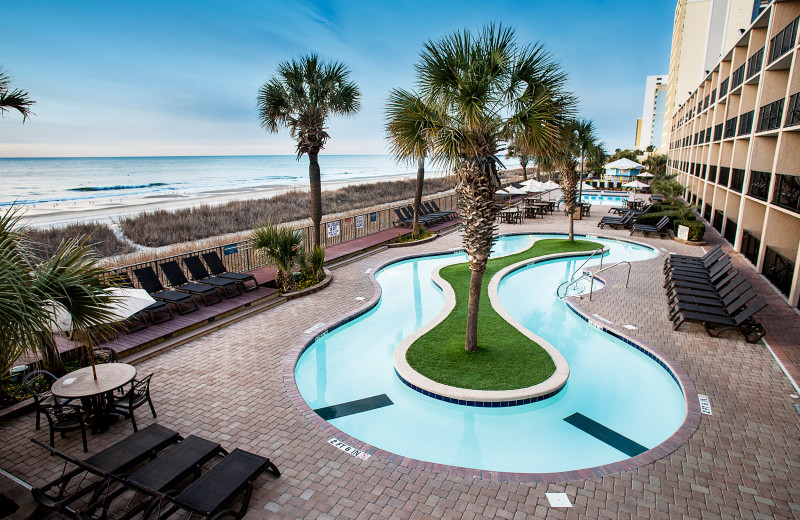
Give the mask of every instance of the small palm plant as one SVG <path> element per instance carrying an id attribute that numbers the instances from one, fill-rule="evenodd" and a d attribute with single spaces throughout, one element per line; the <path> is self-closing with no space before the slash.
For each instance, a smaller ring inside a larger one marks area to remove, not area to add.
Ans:
<path id="1" fill-rule="evenodd" d="M 296 282 L 293 274 L 294 268 L 298 261 L 304 254 L 302 246 L 302 236 L 294 230 L 289 228 L 279 228 L 276 224 L 268 223 L 263 226 L 255 229 L 251 237 L 252 247 L 266 256 L 269 261 L 277 267 L 276 282 L 283 293 L 292 292 L 296 289 Z"/>
<path id="2" fill-rule="evenodd" d="M 322 280 L 325 276 L 323 267 L 325 256 L 325 248 L 317 247 L 298 257 L 298 264 L 303 277 L 307 280 L 313 280 L 315 283 Z"/>

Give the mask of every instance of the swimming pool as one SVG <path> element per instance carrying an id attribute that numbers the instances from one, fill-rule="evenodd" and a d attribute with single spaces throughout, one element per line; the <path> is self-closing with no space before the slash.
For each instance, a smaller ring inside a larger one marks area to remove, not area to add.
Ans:
<path id="1" fill-rule="evenodd" d="M 414 459 L 448 465 L 506 472 L 535 473 L 568 471 L 611 463 L 632 457 L 631 446 L 649 450 L 667 439 L 681 426 L 686 415 L 686 400 L 673 375 L 644 353 L 588 324 L 555 296 L 555 289 L 586 257 L 548 261 L 519 269 L 502 280 L 497 291 L 501 303 L 516 320 L 558 348 L 570 364 L 570 377 L 561 392 L 541 402 L 505 408 L 479 408 L 448 403 L 422 395 L 403 384 L 394 372 L 391 356 L 401 340 L 435 317 L 445 302 L 441 290 L 431 281 L 431 273 L 444 265 L 466 260 L 463 253 L 435 255 L 405 260 L 386 266 L 375 275 L 383 290 L 379 303 L 370 311 L 315 339 L 296 361 L 295 380 L 301 395 L 311 409 L 330 411 L 343 404 L 384 395 L 392 404 L 327 419 L 333 426 L 355 438 L 386 451 Z M 590 238 L 611 249 L 603 263 L 650 258 L 656 254 L 652 249 L 630 243 Z M 535 239 L 553 236 L 503 236 L 495 246 L 496 254 L 507 254 L 528 248 Z M 623 443 L 602 441 L 603 432 L 615 434 Z"/>
<path id="2" fill-rule="evenodd" d="M 622 206 L 622 201 L 633 197 L 633 193 L 629 194 L 590 193 L 583 192 L 581 200 L 586 203 L 589 203 L 593 205 L 612 206 Z M 645 195 L 640 194 L 636 194 L 637 199 L 641 199 Z"/>

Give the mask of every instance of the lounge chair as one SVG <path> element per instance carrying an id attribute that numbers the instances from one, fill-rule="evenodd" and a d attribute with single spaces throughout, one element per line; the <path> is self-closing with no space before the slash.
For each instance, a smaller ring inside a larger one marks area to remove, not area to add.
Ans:
<path id="1" fill-rule="evenodd" d="M 606 226 L 612 227 L 614 229 L 618 229 L 621 227 L 626 228 L 633 225 L 633 221 L 634 217 L 632 213 L 626 213 L 621 217 L 603 217 L 597 225 L 599 227 L 602 229 Z"/>
<path id="2" fill-rule="evenodd" d="M 454 210 L 441 210 L 435 200 L 432 200 L 428 202 L 434 210 L 434 211 L 439 212 L 443 212 L 449 215 L 450 215 L 450 219 L 453 219 L 458 218 L 458 212 Z"/>
<path id="3" fill-rule="evenodd" d="M 254 275 L 245 273 L 233 272 L 229 272 L 223 262 L 215 250 L 202 254 L 203 259 L 213 275 L 234 280 L 239 283 L 243 291 L 258 290 L 258 283 Z M 254 282 L 252 287 L 245 285 L 250 281 Z"/>
<path id="4" fill-rule="evenodd" d="M 426 215 L 424 212 L 424 208 L 421 205 L 420 212 L 418 218 L 419 222 L 426 225 L 434 224 L 440 222 L 442 218 L 441 216 Z M 413 214 L 414 216 L 413 206 L 408 206 L 399 208 L 400 212 L 404 215 L 409 222 L 413 222 Z"/>
<path id="5" fill-rule="evenodd" d="M 683 266 L 684 267 L 701 267 L 708 268 L 725 254 L 720 246 L 717 246 L 701 257 L 681 257 L 677 255 L 672 255 L 668 256 L 664 263 L 664 267 L 663 271 L 666 272 L 673 267 Z"/>
<path id="6" fill-rule="evenodd" d="M 757 296 L 751 287 L 747 284 L 740 284 L 725 295 L 715 300 L 712 298 L 693 298 L 691 302 L 684 298 L 680 298 L 674 301 L 670 309 L 670 319 L 682 312 L 703 312 L 720 315 L 729 315 L 743 306 Z"/>
<path id="7" fill-rule="evenodd" d="M 218 292 L 216 287 L 207 284 L 195 283 L 189 282 L 176 260 L 172 260 L 159 264 L 160 268 L 173 288 L 179 291 L 201 296 L 205 305 L 208 306 L 221 302 L 222 299 Z"/>
<path id="8" fill-rule="evenodd" d="M 145 267 L 133 270 L 133 272 L 142 288 L 150 294 L 155 299 L 174 305 L 179 315 L 184 315 L 199 309 L 193 297 L 185 293 L 165 289 L 152 267 Z"/>
<path id="9" fill-rule="evenodd" d="M 172 311 L 168 303 L 164 301 L 157 301 L 130 317 L 129 320 L 138 320 L 140 315 L 142 320 L 147 325 L 144 316 L 147 316 L 152 324 L 159 324 L 170 320 L 174 318 Z M 127 273 L 123 272 L 114 275 L 111 281 L 114 285 L 121 287 L 131 288 L 135 287 Z"/>
<path id="10" fill-rule="evenodd" d="M 635 223 L 632 228 L 630 235 L 632 235 L 637 231 L 642 233 L 646 236 L 648 236 L 652 233 L 657 234 L 662 238 L 668 235 L 669 231 L 668 227 L 670 222 L 669 217 L 665 216 L 654 226 L 652 225 L 637 224 Z"/>
<path id="11" fill-rule="evenodd" d="M 720 274 L 709 280 L 700 280 L 694 279 L 689 281 L 680 279 L 669 280 L 666 289 L 667 294 L 682 291 L 695 291 L 718 292 L 723 287 L 730 283 L 734 282 L 740 274 L 734 269 L 724 269 Z"/>
<path id="12" fill-rule="evenodd" d="M 726 255 L 708 269 L 680 268 L 673 268 L 668 272 L 664 286 L 666 287 L 672 281 L 678 280 L 692 282 L 705 282 L 717 278 L 722 273 L 728 272 L 731 268 L 731 258 Z"/>
<path id="13" fill-rule="evenodd" d="M 96 502 L 108 482 L 107 475 L 120 474 L 148 459 L 152 459 L 158 452 L 179 441 L 182 437 L 177 433 L 158 424 L 153 424 L 82 461 L 65 454 L 35 439 L 31 441 L 65 460 L 64 470 L 59 478 L 40 487 L 36 487 L 31 490 L 34 499 L 46 508 L 74 516 L 77 512 L 71 506 L 76 501 L 91 493 L 95 494 L 90 502 Z M 70 490 L 70 482 L 80 475 L 84 476 L 76 489 Z M 100 478 L 86 484 L 85 480 L 88 475 L 94 475 Z M 67 464 L 71 464 L 77 468 L 67 471 Z"/>
<path id="14" fill-rule="evenodd" d="M 208 272 L 198 256 L 184 257 L 183 262 L 189 271 L 193 280 L 205 284 L 212 285 L 223 290 L 226 296 L 230 298 L 231 294 L 227 291 L 232 290 L 236 293 L 232 296 L 237 296 L 244 293 L 238 283 L 234 280 L 226 278 L 213 276 Z"/>
<path id="15" fill-rule="evenodd" d="M 680 312 L 680 319 L 674 322 L 673 328 L 677 329 L 681 324 L 687 321 L 701 322 L 709 335 L 713 337 L 718 337 L 726 330 L 736 330 L 744 335 L 747 342 L 754 343 L 763 337 L 766 332 L 763 326 L 756 322 L 753 316 L 768 305 L 763 299 L 756 297 L 750 301 L 748 305 L 729 315 L 721 315 L 704 312 Z"/>
<path id="16" fill-rule="evenodd" d="M 737 271 L 736 275 L 730 278 L 725 278 L 725 283 L 719 285 L 712 288 L 702 289 L 696 289 L 677 287 L 667 293 L 668 302 L 671 306 L 674 301 L 679 299 L 689 303 L 695 303 L 700 304 L 709 299 L 713 301 L 725 296 L 742 284 L 747 284 L 746 280 Z"/>

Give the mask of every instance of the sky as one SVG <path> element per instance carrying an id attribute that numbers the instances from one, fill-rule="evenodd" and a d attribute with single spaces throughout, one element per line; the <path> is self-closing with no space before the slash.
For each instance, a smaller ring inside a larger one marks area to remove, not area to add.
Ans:
<path id="1" fill-rule="evenodd" d="M 32 117 L 23 124 L 20 114 L 10 111 L 0 122 L 0 157 L 180 156 L 293 154 L 295 146 L 286 129 L 271 135 L 260 128 L 256 110 L 257 89 L 273 76 L 279 63 L 311 53 L 346 64 L 362 93 L 360 113 L 352 117 L 328 120 L 330 138 L 323 154 L 388 154 L 384 136 L 384 103 L 392 88 L 414 89 L 414 66 L 424 43 L 463 29 L 477 30 L 491 22 L 515 28 L 518 43 L 542 43 L 569 75 L 569 88 L 579 97 L 579 115 L 592 120 L 608 150 L 633 147 L 636 119 L 642 115 L 646 75 L 667 74 L 676 0 L 476 1 L 260 1 L 232 2 L 196 0 L 25 1 L 5 4 L 0 32 L 0 67 L 12 77 L 12 87 L 26 89 L 35 103 Z"/>

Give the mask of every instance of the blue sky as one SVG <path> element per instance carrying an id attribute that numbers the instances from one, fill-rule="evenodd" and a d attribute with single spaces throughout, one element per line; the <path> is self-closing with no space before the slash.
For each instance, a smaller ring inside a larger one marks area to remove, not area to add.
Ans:
<path id="1" fill-rule="evenodd" d="M 647 1 L 436 1 L 354 2 L 262 1 L 232 2 L 186 1 L 27 1 L 4 5 L 4 25 L 0 35 L 0 66 L 36 101 L 35 116 L 23 125 L 15 112 L 0 120 L 0 157 L 41 156 L 236 155 L 292 154 L 295 146 L 285 131 L 273 136 L 260 129 L 254 106 L 258 88 L 272 76 L 279 62 L 313 52 L 346 63 L 362 92 L 362 109 L 355 118 L 329 120 L 330 140 L 324 154 L 387 154 L 383 136 L 383 106 L 390 88 L 413 88 L 413 67 L 424 42 L 464 28 L 478 28 L 492 21 L 515 27 L 519 43 L 542 42 L 569 74 L 569 85 L 580 100 L 580 116 L 592 119 L 608 149 L 633 146 L 636 117 L 641 117 L 646 75 L 667 74 L 675 0 Z"/>

